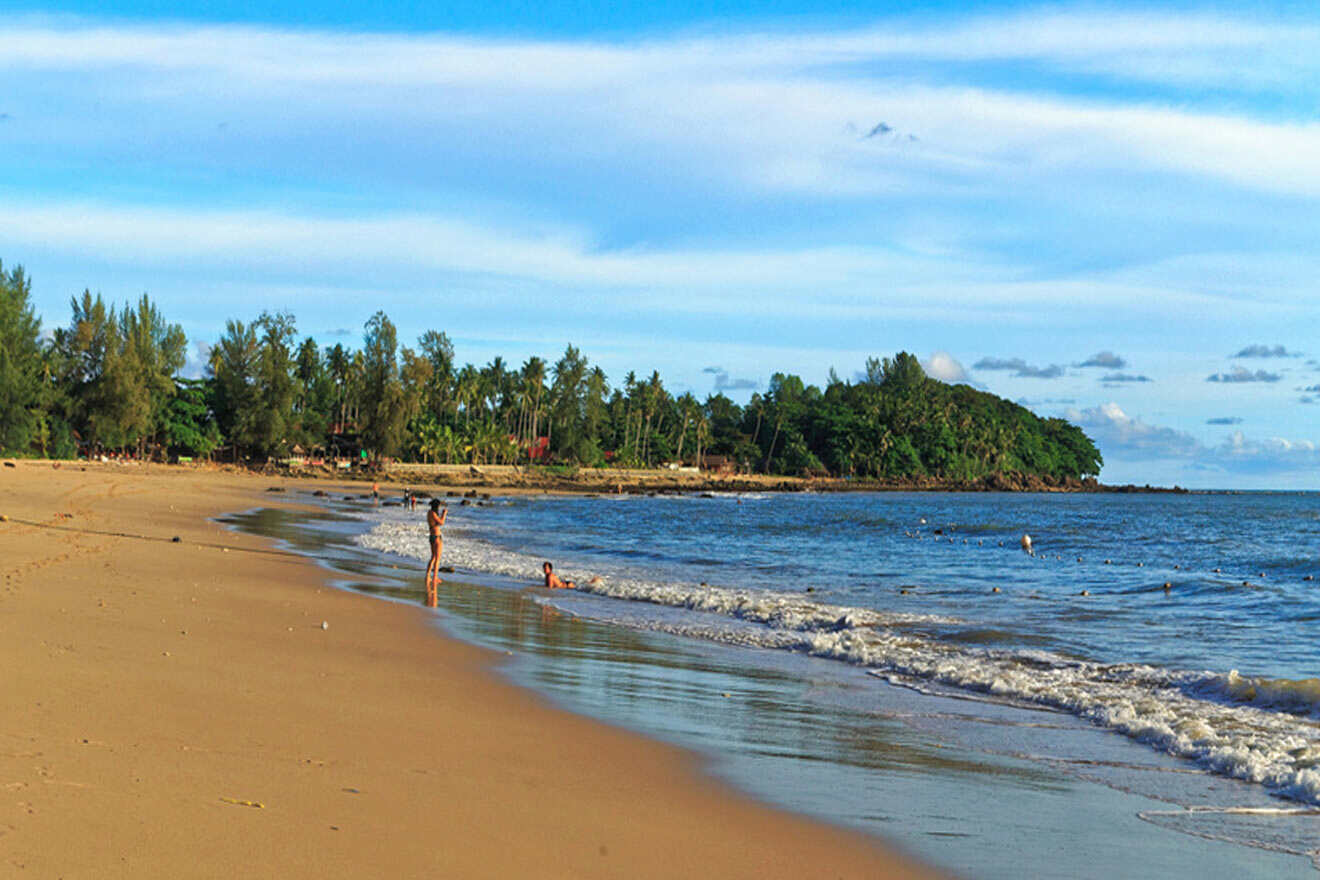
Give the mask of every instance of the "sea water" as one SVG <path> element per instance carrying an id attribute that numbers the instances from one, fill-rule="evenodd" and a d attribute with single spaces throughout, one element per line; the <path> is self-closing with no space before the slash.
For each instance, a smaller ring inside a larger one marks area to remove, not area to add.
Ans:
<path id="1" fill-rule="evenodd" d="M 547 652 L 522 679 L 580 710 L 704 748 L 733 782 L 787 806 L 884 835 L 932 860 L 971 876 L 1010 876 L 1021 869 L 1038 876 L 1111 876 L 1137 864 L 1175 876 L 1269 876 L 1304 868 L 1320 845 L 1320 647 L 1320 596 L 1320 496 L 1309 494 L 1069 495 L 859 493 L 577 497 L 524 495 L 450 508 L 443 559 L 459 577 L 509 591 L 539 580 L 542 559 L 580 590 L 518 594 L 546 612 L 633 637 L 597 635 L 590 650 Z M 349 502 L 340 506 L 362 551 L 415 566 L 429 554 L 421 511 Z M 1187 841 L 1218 841 L 1213 858 L 1187 859 Z M 458 626 L 490 644 L 495 629 Z"/>

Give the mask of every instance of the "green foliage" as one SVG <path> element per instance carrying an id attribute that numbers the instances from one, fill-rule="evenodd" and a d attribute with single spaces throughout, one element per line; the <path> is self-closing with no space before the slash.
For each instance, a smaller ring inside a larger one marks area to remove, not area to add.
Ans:
<path id="1" fill-rule="evenodd" d="M 383 456 L 395 456 L 402 446 L 403 435 L 408 415 L 408 408 L 397 366 L 397 335 L 395 327 L 384 313 L 379 311 L 366 323 L 362 367 L 362 438 L 366 447 Z"/>
<path id="2" fill-rule="evenodd" d="M 207 371 L 213 383 L 212 408 L 222 435 L 238 450 L 251 450 L 256 444 L 259 434 L 256 420 L 258 393 L 256 382 L 259 366 L 260 346 L 255 328 L 237 320 L 228 320 L 225 333 L 212 349 Z"/>
<path id="3" fill-rule="evenodd" d="M 166 446 L 170 455 L 207 458 L 221 443 L 220 431 L 213 417 L 208 399 L 211 385 L 201 380 L 175 379 L 176 391 L 166 405 L 163 422 L 163 432 Z"/>
<path id="4" fill-rule="evenodd" d="M 264 312 L 251 327 L 257 338 L 252 387 L 251 411 L 248 415 L 249 441 L 254 450 L 269 456 L 285 455 L 298 433 L 294 416 L 294 405 L 298 390 L 293 347 L 296 331 L 295 319 L 289 314 Z"/>
<path id="5" fill-rule="evenodd" d="M 186 338 L 179 324 L 169 324 L 145 293 L 135 306 L 125 304 L 120 312 L 85 290 L 80 298 L 71 299 L 72 319 L 70 325 L 55 332 L 49 356 L 52 376 L 58 387 L 57 402 L 50 407 L 66 419 L 68 425 L 90 449 L 136 449 L 140 454 L 161 443 L 167 407 L 175 392 L 174 377 L 185 361 Z"/>
<path id="6" fill-rule="evenodd" d="M 0 262 L 0 450 L 11 453 L 27 452 L 41 426 L 40 407 L 43 401 L 43 385 L 42 354 L 39 341 L 40 323 L 30 302 L 30 283 L 20 266 L 6 272 Z"/>
<path id="7" fill-rule="evenodd" d="M 845 382 L 832 370 L 824 390 L 790 374 L 774 373 L 766 389 L 741 406 L 720 393 L 700 401 L 689 393 L 674 396 L 655 371 L 645 378 L 629 372 L 617 388 L 572 344 L 552 366 L 534 355 L 515 368 L 497 357 L 484 366 L 456 365 L 452 343 L 444 333 L 427 331 L 414 349 L 399 346 L 396 328 L 382 311 L 367 321 L 361 351 L 338 345 L 322 350 L 311 337 L 295 343 L 295 319 L 286 313 L 264 313 L 249 324 L 232 319 L 211 351 L 205 380 L 180 380 L 186 342 L 179 326 L 168 324 L 146 296 L 119 311 L 88 291 L 71 301 L 72 318 L 43 351 L 26 277 L 17 269 L 0 273 L 0 450 L 48 455 L 71 455 L 77 438 L 89 449 L 152 449 L 200 458 L 228 446 L 237 457 L 283 456 L 295 446 L 440 462 L 535 463 L 565 467 L 615 465 L 647 467 L 720 455 L 743 469 L 782 474 L 830 474 L 865 479 L 925 477 L 967 482 L 1002 474 L 1033 474 L 1058 479 L 1097 475 L 1103 459 L 1083 431 L 1061 419 L 1042 419 L 1019 405 L 967 386 L 929 380 L 911 353 L 868 359 L 859 382 Z"/>

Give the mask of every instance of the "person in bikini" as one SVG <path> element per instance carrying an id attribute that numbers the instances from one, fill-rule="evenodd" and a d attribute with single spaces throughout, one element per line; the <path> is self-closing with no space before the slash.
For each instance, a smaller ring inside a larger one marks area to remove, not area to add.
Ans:
<path id="1" fill-rule="evenodd" d="M 548 561 L 543 563 L 544 581 L 545 587 L 552 589 L 576 589 L 576 584 L 572 581 L 566 581 L 561 579 L 558 575 L 554 573 L 552 563 Z"/>
<path id="2" fill-rule="evenodd" d="M 437 603 L 437 596 L 438 584 L 442 582 L 439 576 L 439 567 L 443 545 L 441 530 L 445 523 L 447 516 L 447 508 L 441 511 L 441 503 L 439 499 L 432 499 L 428 513 L 427 518 L 431 555 L 427 570 L 426 587 L 427 603 L 428 607 L 435 607 Z"/>

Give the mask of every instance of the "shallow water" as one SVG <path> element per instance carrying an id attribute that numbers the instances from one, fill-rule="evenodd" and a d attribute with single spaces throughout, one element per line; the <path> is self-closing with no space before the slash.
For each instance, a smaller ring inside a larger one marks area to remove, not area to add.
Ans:
<path id="1" fill-rule="evenodd" d="M 610 499 L 530 498 L 451 510 L 445 552 L 465 583 L 442 592 L 445 628 L 465 638 L 514 652 L 510 675 L 571 708 L 703 750 L 717 773 L 760 796 L 838 823 L 878 833 L 936 864 L 976 877 L 1121 875 L 1256 876 L 1307 874 L 1320 831 L 1307 789 L 1313 708 L 1301 679 L 1314 652 L 1299 644 L 1314 600 L 1303 586 L 1304 565 L 1281 534 L 1235 546 L 1226 528 L 1203 541 L 1195 535 L 1217 517 L 1231 515 L 1238 531 L 1292 522 L 1292 541 L 1314 543 L 1316 500 L 1313 496 L 985 496 L 876 495 Z M 383 576 L 371 589 L 415 602 L 421 581 L 390 568 L 426 553 L 419 513 L 341 501 L 344 519 L 320 518 L 289 525 L 310 548 L 325 546 L 358 584 Z M 542 556 L 554 558 L 565 576 L 603 575 L 593 594 L 522 591 Z M 1262 593 L 1215 588 L 1253 567 L 1271 586 Z M 1026 529 L 1036 541 L 1036 558 L 1012 547 Z M 270 533 L 270 516 L 243 526 Z M 1238 595 L 1272 596 L 1267 607 Z M 1169 597 L 1157 585 L 1179 577 Z"/>

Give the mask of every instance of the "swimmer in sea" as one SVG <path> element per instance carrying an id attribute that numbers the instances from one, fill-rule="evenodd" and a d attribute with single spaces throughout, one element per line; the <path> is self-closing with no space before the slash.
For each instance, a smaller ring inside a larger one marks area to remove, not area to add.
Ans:
<path id="1" fill-rule="evenodd" d="M 443 546 L 443 542 L 440 529 L 444 526 L 447 516 L 447 508 L 442 511 L 439 499 L 432 499 L 427 516 L 427 522 L 431 553 L 430 561 L 428 565 L 426 581 L 427 605 L 434 608 L 437 603 L 437 588 L 441 580 L 439 576 L 439 567 Z"/>
<path id="2" fill-rule="evenodd" d="M 546 588 L 555 589 L 576 589 L 576 584 L 572 581 L 566 581 L 561 579 L 558 575 L 554 573 L 552 563 L 548 561 L 543 563 L 543 570 L 545 578 L 544 584 Z"/>

